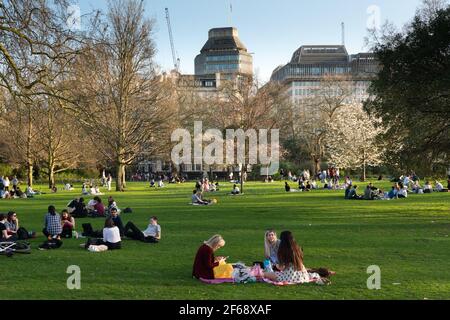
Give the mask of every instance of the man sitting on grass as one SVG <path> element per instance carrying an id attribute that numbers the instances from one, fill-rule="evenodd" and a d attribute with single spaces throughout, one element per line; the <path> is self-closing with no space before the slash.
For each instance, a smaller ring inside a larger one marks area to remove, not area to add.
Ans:
<path id="1" fill-rule="evenodd" d="M 350 191 L 348 195 L 348 199 L 353 200 L 360 200 L 363 198 L 357 194 L 357 190 L 358 186 L 356 185 L 354 185 L 352 189 Z"/>
<path id="2" fill-rule="evenodd" d="M 127 237 L 132 239 L 149 243 L 158 243 L 161 238 L 161 228 L 159 224 L 158 225 L 158 220 L 156 216 L 150 217 L 150 223 L 145 231 L 141 231 L 130 221 L 127 223 L 124 229 L 124 235 Z"/>

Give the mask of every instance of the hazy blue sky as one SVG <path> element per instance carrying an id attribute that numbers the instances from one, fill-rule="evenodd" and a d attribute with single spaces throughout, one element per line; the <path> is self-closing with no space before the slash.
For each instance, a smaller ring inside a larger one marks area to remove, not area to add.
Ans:
<path id="1" fill-rule="evenodd" d="M 194 74 L 194 59 L 207 39 L 209 28 L 230 26 L 231 15 L 231 25 L 238 28 L 239 36 L 250 52 L 254 54 L 254 68 L 264 82 L 268 80 L 274 68 L 289 61 L 294 51 L 302 45 L 323 44 L 341 44 L 341 22 L 345 22 L 346 49 L 352 54 L 364 51 L 364 38 L 367 34 L 367 24 L 376 21 L 377 13 L 372 8 L 379 8 L 379 19 L 382 23 L 387 19 L 400 26 L 412 18 L 422 0 L 317 0 L 313 1 L 299 0 L 146 0 L 146 16 L 154 18 L 156 22 L 155 38 L 158 52 L 155 59 L 163 70 L 170 70 L 173 66 L 164 8 L 169 7 L 176 50 L 181 60 L 181 72 Z M 78 0 L 82 15 L 92 9 L 107 9 L 107 0 Z M 232 13 L 230 16 L 230 2 L 232 6 Z"/>

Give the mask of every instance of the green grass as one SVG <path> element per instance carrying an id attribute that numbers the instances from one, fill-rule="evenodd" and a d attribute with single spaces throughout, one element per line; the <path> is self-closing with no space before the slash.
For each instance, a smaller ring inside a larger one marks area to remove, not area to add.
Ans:
<path id="1" fill-rule="evenodd" d="M 219 201 L 216 206 L 196 207 L 188 205 L 194 184 L 170 185 L 161 190 L 153 189 L 142 183 L 129 183 L 127 193 L 110 192 L 121 208 L 132 207 L 133 214 L 122 214 L 123 223 L 131 220 L 143 230 L 150 215 L 157 215 L 162 228 L 162 242 L 156 245 L 124 240 L 122 250 L 93 254 L 78 247 L 85 239 L 67 239 L 59 250 L 40 251 L 36 248 L 44 239 L 40 232 L 38 238 L 32 241 L 32 255 L 16 255 L 11 258 L 0 256 L 0 266 L 3 272 L 0 282 L 0 291 L 3 299 L 407 299 L 450 299 L 450 238 L 450 193 L 414 195 L 402 200 L 388 201 L 349 201 L 343 199 L 343 191 L 317 191 L 309 193 L 285 193 L 281 182 L 271 184 L 247 183 L 244 197 L 227 196 L 232 186 L 226 182 L 221 191 L 212 196 Z M 304 249 L 306 267 L 326 266 L 338 272 L 329 286 L 305 285 L 278 287 L 262 283 L 248 284 L 205 285 L 191 278 L 193 258 L 200 243 L 216 233 L 222 234 L 227 245 L 216 254 L 228 256 L 230 262 L 242 261 L 248 264 L 263 259 L 263 236 L 266 228 L 274 228 L 279 232 L 290 229 Z M 21 225 L 30 230 L 41 230 L 47 206 L 54 203 L 59 211 L 73 198 L 80 194 L 80 186 L 74 191 L 43 195 L 33 199 L 15 200 L 0 200 L 0 212 L 17 210 Z M 81 269 L 81 290 L 68 290 L 66 286 L 67 275 L 66 270 L 69 265 L 78 265 Z M 378 265 L 381 269 L 381 290 L 368 290 L 366 284 L 369 275 L 365 272 L 370 265 Z M 77 219 L 78 232 L 83 222 L 92 222 L 94 229 L 102 227 L 103 219 Z"/>

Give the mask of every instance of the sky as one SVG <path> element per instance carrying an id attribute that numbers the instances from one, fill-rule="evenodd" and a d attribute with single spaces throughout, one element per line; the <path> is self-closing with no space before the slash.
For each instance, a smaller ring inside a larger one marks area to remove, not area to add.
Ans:
<path id="1" fill-rule="evenodd" d="M 155 60 L 162 70 L 172 70 L 173 64 L 169 35 L 165 15 L 165 7 L 169 8 L 171 22 L 176 52 L 181 62 L 181 73 L 194 74 L 194 60 L 207 40 L 209 28 L 236 26 L 241 40 L 253 56 L 254 70 L 263 82 L 268 81 L 273 70 L 278 66 L 289 62 L 295 50 L 304 45 L 331 45 L 342 44 L 341 22 L 345 22 L 345 44 L 349 55 L 366 51 L 364 39 L 367 35 L 367 27 L 373 25 L 382 25 L 386 19 L 400 27 L 410 20 L 421 3 L 422 0 L 254 0 L 145 0 L 145 16 L 155 20 L 154 38 L 157 48 Z M 82 16 L 94 9 L 107 10 L 107 0 L 75 0 L 75 4 L 79 6 Z M 85 23 L 82 17 L 81 24 Z"/>

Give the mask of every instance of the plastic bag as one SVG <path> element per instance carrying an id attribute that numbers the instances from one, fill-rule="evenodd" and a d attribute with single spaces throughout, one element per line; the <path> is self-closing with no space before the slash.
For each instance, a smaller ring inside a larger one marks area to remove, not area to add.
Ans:
<path id="1" fill-rule="evenodd" d="M 214 273 L 214 278 L 217 279 L 229 279 L 233 278 L 233 267 L 231 264 L 221 263 L 221 264 L 213 269 Z"/>
<path id="2" fill-rule="evenodd" d="M 90 245 L 88 249 L 88 251 L 93 252 L 101 252 L 109 250 L 107 249 L 109 248 L 105 245 Z"/>

